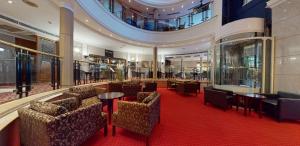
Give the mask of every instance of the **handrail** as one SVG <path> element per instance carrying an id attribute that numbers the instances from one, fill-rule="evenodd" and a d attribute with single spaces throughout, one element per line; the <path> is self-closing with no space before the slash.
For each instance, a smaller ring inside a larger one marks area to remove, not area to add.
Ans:
<path id="1" fill-rule="evenodd" d="M 20 48 L 20 49 L 35 53 L 36 53 L 49 56 L 60 58 L 62 58 L 62 57 L 57 55 L 44 52 L 35 50 L 33 49 L 18 45 L 8 42 L 1 40 L 0 41 L 1 45 L 2 44 L 16 48 Z"/>

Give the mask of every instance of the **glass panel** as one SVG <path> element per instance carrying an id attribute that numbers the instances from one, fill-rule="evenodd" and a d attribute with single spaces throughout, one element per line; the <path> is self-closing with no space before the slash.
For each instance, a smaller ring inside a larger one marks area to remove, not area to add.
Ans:
<path id="1" fill-rule="evenodd" d="M 187 15 L 180 17 L 179 21 L 180 19 L 179 24 L 179 29 L 182 29 L 190 27 L 189 26 L 189 15 Z"/>
<path id="2" fill-rule="evenodd" d="M 223 44 L 216 48 L 216 62 L 215 83 L 219 85 L 235 85 L 248 87 L 255 88 L 261 88 L 262 70 L 262 40 L 248 40 L 246 41 L 242 41 L 230 43 Z"/>

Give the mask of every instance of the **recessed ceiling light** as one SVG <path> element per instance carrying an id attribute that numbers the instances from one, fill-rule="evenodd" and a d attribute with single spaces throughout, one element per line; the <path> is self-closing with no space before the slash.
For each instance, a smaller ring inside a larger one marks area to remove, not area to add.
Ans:
<path id="1" fill-rule="evenodd" d="M 8 3 L 11 4 L 14 2 L 12 0 L 8 0 Z"/>
<path id="2" fill-rule="evenodd" d="M 88 18 L 87 20 L 86 18 L 85 22 L 89 22 Z"/>
<path id="3" fill-rule="evenodd" d="M 110 34 L 111 37 L 114 35 Z"/>
<path id="4" fill-rule="evenodd" d="M 183 6 L 185 5 L 181 5 L 181 8 L 185 7 Z"/>
<path id="5" fill-rule="evenodd" d="M 146 10 L 148 11 L 149 8 L 147 6 Z"/>
<path id="6" fill-rule="evenodd" d="M 3 52 L 4 50 L 4 48 L 0 48 L 0 52 Z"/>
<path id="7" fill-rule="evenodd" d="M 174 11 L 174 8 L 172 8 L 172 11 Z"/>
<path id="8" fill-rule="evenodd" d="M 194 2 L 195 1 L 192 1 L 192 5 Z"/>
<path id="9" fill-rule="evenodd" d="M 131 1 L 132 0 L 128 0 L 129 4 Z"/>

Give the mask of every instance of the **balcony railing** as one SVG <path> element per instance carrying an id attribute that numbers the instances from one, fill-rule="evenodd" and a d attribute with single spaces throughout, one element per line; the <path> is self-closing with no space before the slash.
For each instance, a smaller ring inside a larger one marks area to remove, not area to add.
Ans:
<path id="1" fill-rule="evenodd" d="M 202 23 L 209 20 L 213 17 L 212 14 L 213 2 L 209 2 L 200 6 L 193 8 L 191 12 L 182 16 L 177 17 L 173 18 L 163 19 L 156 19 L 155 20 L 153 16 L 146 16 L 146 14 L 137 13 L 131 9 L 124 6 L 119 2 L 116 0 L 99 0 L 99 1 L 103 6 L 103 7 L 109 11 L 117 17 L 128 24 L 141 29 L 152 31 L 172 31 L 179 30 L 191 27 Z"/>

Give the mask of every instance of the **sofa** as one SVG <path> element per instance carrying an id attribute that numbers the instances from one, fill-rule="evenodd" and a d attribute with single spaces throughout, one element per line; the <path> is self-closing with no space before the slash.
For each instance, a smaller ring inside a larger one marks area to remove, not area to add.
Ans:
<path id="1" fill-rule="evenodd" d="M 231 91 L 229 91 L 218 89 L 211 87 L 204 87 L 204 103 L 206 106 L 208 102 L 209 103 L 224 110 L 225 111 L 230 107 L 232 106 L 233 102 L 233 92 Z"/>
<path id="2" fill-rule="evenodd" d="M 300 95 L 295 94 L 291 93 L 283 92 L 280 91 L 276 94 L 261 94 L 267 97 L 263 102 L 263 110 L 265 113 L 266 114 L 278 119 L 278 121 L 287 120 L 300 120 Z"/>
<path id="3" fill-rule="evenodd" d="M 160 119 L 160 95 L 156 92 L 139 92 L 137 98 L 138 99 L 134 102 L 122 101 L 118 101 L 118 111 L 113 114 L 112 118 L 113 132 L 113 136 L 115 135 L 116 131 L 116 127 L 119 127 L 130 131 L 141 135 L 146 136 L 146 145 L 148 146 L 149 144 L 149 138 L 155 126 L 159 123 Z"/>
<path id="4" fill-rule="evenodd" d="M 29 108 L 23 108 L 18 111 L 20 122 L 21 145 L 24 146 L 79 146 L 90 137 L 100 130 L 100 129 L 104 128 L 104 135 L 107 136 L 107 124 L 106 115 L 101 111 L 102 106 L 101 102 L 88 105 L 84 106 L 81 106 L 76 98 L 68 98 L 60 100 L 51 102 L 32 102 Z"/>
<path id="5" fill-rule="evenodd" d="M 81 86 L 77 86 L 69 88 L 69 91 L 63 93 L 63 97 L 66 98 L 72 97 L 76 97 L 80 105 L 87 105 L 95 103 L 98 103 L 102 101 L 98 98 L 98 94 L 107 92 L 107 89 L 99 87 L 95 87 L 91 85 L 83 85 Z M 107 104 L 104 101 L 103 100 L 102 103 L 103 106 Z"/>

